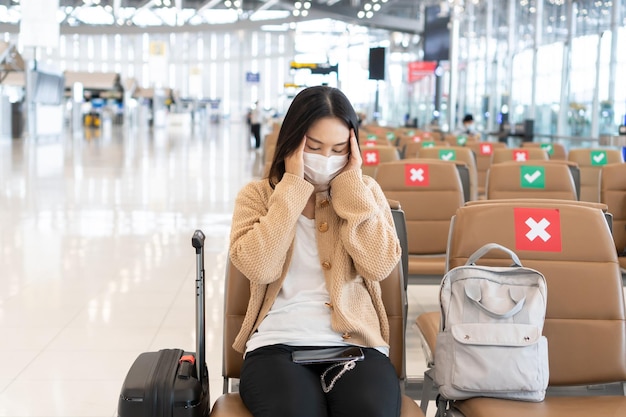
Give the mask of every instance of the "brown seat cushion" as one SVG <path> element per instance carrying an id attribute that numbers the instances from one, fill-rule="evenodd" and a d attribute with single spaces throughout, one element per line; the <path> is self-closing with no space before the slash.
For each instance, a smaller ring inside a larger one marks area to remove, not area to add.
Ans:
<path id="1" fill-rule="evenodd" d="M 616 396 L 591 396 L 587 397 L 548 397 L 540 403 L 482 398 L 477 398 L 455 402 L 455 408 L 459 409 L 467 417 L 595 417 L 617 417 L 626 416 L 626 397 Z"/>
<path id="2" fill-rule="evenodd" d="M 240 393 L 229 393 L 219 397 L 214 404 L 211 412 L 211 416 L 216 417 L 253 417 L 253 416 L 244 405 L 239 394 Z M 423 417 L 424 415 L 418 405 L 409 397 L 403 394 L 402 398 L 401 413 L 400 417 Z"/>

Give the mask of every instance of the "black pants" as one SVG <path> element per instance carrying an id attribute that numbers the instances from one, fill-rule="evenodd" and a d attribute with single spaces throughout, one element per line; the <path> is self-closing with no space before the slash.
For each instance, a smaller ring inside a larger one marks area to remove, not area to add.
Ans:
<path id="1" fill-rule="evenodd" d="M 256 149 L 260 148 L 261 140 L 261 124 L 259 123 L 254 123 L 252 124 L 251 125 L 251 132 L 254 137 L 255 141 L 255 147 Z"/>
<path id="2" fill-rule="evenodd" d="M 308 365 L 294 364 L 291 359 L 291 351 L 304 348 L 281 345 L 274 345 L 257 349 L 246 356 L 242 369 L 239 389 L 243 402 L 255 417 L 398 417 L 400 413 L 401 398 L 398 378 L 389 358 L 375 349 L 364 349 L 365 359 L 356 363 L 355 368 L 346 372 L 338 379 L 330 392 L 325 394 L 322 389 L 320 376 L 332 364 Z M 327 386 L 343 367 L 336 367 L 326 375 Z"/>

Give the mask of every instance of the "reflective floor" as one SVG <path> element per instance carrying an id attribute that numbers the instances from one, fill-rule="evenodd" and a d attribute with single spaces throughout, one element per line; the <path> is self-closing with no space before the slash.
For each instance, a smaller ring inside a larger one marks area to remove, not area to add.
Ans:
<path id="1" fill-rule="evenodd" d="M 195 228 L 206 233 L 206 300 L 207 356 L 211 386 L 211 402 L 222 392 L 221 370 L 223 283 L 228 237 L 234 198 L 241 187 L 261 172 L 262 154 L 249 148 L 247 125 L 225 123 L 196 126 L 188 131 L 135 129 L 108 126 L 58 138 L 0 139 L 0 335 L 0 416 L 115 417 L 121 384 L 136 355 L 144 351 L 173 347 L 194 350 L 194 299 L 195 255 L 190 241 Z M 410 315 L 407 336 L 407 372 L 410 377 L 421 377 L 425 365 L 416 329 L 411 324 L 420 311 L 437 309 L 437 286 L 409 286 Z"/>

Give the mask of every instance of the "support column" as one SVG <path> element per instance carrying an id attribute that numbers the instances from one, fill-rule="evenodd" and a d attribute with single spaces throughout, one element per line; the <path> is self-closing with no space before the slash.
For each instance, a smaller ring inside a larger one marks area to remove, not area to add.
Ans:
<path id="1" fill-rule="evenodd" d="M 533 61 L 531 85 L 531 103 L 526 119 L 536 119 L 537 82 L 538 62 L 538 50 L 542 42 L 543 20 L 543 0 L 536 1 L 534 42 L 533 53 Z"/>
<path id="2" fill-rule="evenodd" d="M 621 12 L 620 1 L 613 0 L 612 6 L 611 23 L 611 48 L 610 53 L 609 74 L 608 99 L 611 104 L 614 114 L 615 112 L 615 85 L 616 81 L 617 59 L 618 38 L 619 22 L 621 18 Z M 623 115 L 619 115 L 619 124 L 623 124 Z M 613 116 L 613 123 L 615 123 L 615 113 Z"/>
<path id="3" fill-rule="evenodd" d="M 597 44 L 597 50 L 595 70 L 595 75 L 593 95 L 592 103 L 591 116 L 591 128 L 590 135 L 593 139 L 599 136 L 599 91 L 600 77 L 601 51 L 602 39 L 606 32 L 602 32 L 598 37 Z"/>
<path id="4" fill-rule="evenodd" d="M 482 117 L 485 119 L 485 126 L 487 131 L 492 131 L 492 120 L 491 109 L 493 105 L 494 98 L 493 93 L 494 82 L 493 77 L 494 72 L 492 66 L 493 59 L 492 54 L 491 42 L 493 35 L 493 0 L 486 0 L 485 37 L 485 45 L 484 68 L 485 73 L 484 94 L 486 106 L 483 107 L 481 102 Z"/>
<path id="5" fill-rule="evenodd" d="M 458 87 L 458 75 L 460 24 L 462 9 L 461 0 L 455 0 L 451 10 L 450 52 L 450 76 L 449 85 L 448 108 L 448 131 L 453 132 L 457 125 L 456 111 Z"/>
<path id="6" fill-rule="evenodd" d="M 567 36 L 563 46 L 562 66 L 561 75 L 560 103 L 559 108 L 559 114 L 557 126 L 557 135 L 567 136 L 567 131 L 569 107 L 570 78 L 571 52 L 574 28 L 574 7 L 573 0 L 567 0 L 566 22 L 567 26 Z"/>
<path id="7" fill-rule="evenodd" d="M 504 100 L 499 112 L 502 113 L 502 124 L 508 124 L 510 115 L 512 102 L 513 70 L 513 64 L 516 48 L 516 8 L 517 0 L 508 0 L 508 7 L 507 20 L 508 30 L 506 68 L 505 91 L 503 95 L 507 95 L 506 108 L 504 108 Z"/>

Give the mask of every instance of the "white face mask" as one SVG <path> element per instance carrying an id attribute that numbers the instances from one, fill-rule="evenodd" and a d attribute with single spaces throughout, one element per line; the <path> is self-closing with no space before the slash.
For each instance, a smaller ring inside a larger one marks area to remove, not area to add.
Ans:
<path id="1" fill-rule="evenodd" d="M 348 161 L 348 155 L 334 155 L 327 157 L 323 155 L 305 152 L 303 153 L 304 170 L 304 178 L 315 186 L 323 186 L 328 185 L 331 180 L 344 168 Z"/>

